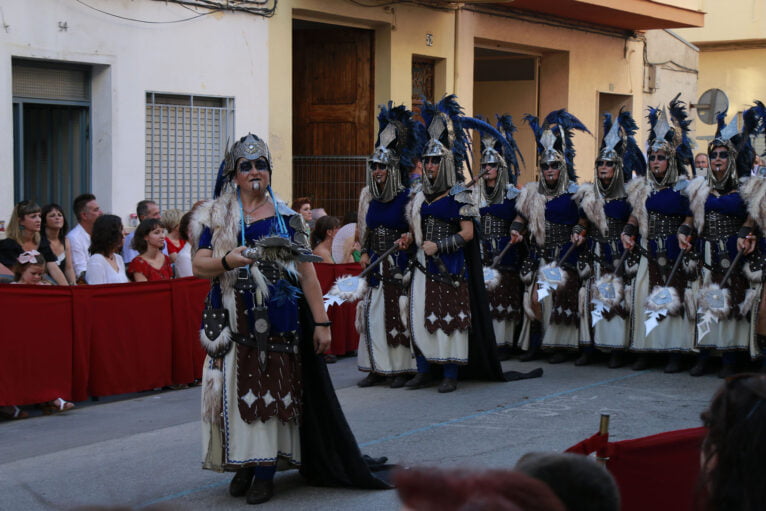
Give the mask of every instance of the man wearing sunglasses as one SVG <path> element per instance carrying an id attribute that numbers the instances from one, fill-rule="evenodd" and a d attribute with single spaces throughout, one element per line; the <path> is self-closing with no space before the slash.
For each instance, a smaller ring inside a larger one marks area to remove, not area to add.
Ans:
<path id="1" fill-rule="evenodd" d="M 550 112 L 540 128 L 538 119 L 530 115 L 524 116 L 536 136 L 539 159 L 539 182 L 524 185 L 517 201 L 518 214 L 511 227 L 511 243 L 519 243 L 528 235 L 529 239 L 529 255 L 522 264 L 522 279 L 526 286 L 523 300 L 525 312 L 519 343 L 528 352 L 519 357 L 523 362 L 539 357 L 540 347 L 555 351 L 549 363 L 563 363 L 578 349 L 580 342 L 578 310 L 578 295 L 580 280 L 577 271 L 578 249 L 573 247 L 572 234 L 581 234 L 586 230 L 581 223 L 577 204 L 573 198 L 577 189 L 572 138 L 574 130 L 590 133 L 578 119 L 564 110 Z M 538 285 L 546 267 L 555 268 L 554 273 L 561 277 L 555 285 Z"/>
<path id="2" fill-rule="evenodd" d="M 617 368 L 625 364 L 624 354 L 630 343 L 629 307 L 626 303 L 624 290 L 626 285 L 623 269 L 625 262 L 622 257 L 624 249 L 620 240 L 620 235 L 631 214 L 631 208 L 627 198 L 626 184 L 630 181 L 634 172 L 640 176 L 646 173 L 646 162 L 634 138 L 637 127 L 629 111 L 621 111 L 614 123 L 610 114 L 605 114 L 604 129 L 605 133 L 595 165 L 594 183 L 583 184 L 575 196 L 585 217 L 589 223 L 586 240 L 584 232 L 573 234 L 573 241 L 578 244 L 585 242 L 587 249 L 581 252 L 579 267 L 584 280 L 582 293 L 586 296 L 587 309 L 590 313 L 581 318 L 581 332 L 584 345 L 580 356 L 574 365 L 586 365 L 590 363 L 596 348 L 611 352 L 608 367 Z"/>

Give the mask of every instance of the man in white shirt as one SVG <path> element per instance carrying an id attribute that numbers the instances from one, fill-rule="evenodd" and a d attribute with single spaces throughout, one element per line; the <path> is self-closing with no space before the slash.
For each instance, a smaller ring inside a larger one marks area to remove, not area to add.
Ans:
<path id="1" fill-rule="evenodd" d="M 152 200 L 145 199 L 137 203 L 136 213 L 140 222 L 148 218 L 160 219 L 161 215 L 159 206 Z M 132 248 L 132 241 L 135 233 L 135 229 L 126 237 L 123 244 L 122 255 L 126 267 L 139 253 Z M 167 249 L 165 245 L 163 248 L 163 253 L 167 255 Z"/>
<path id="2" fill-rule="evenodd" d="M 71 247 L 72 261 L 75 273 L 78 277 L 86 271 L 89 255 L 90 240 L 94 222 L 97 218 L 103 214 L 94 194 L 82 194 L 75 198 L 73 205 L 73 209 L 79 224 L 66 235 Z"/>

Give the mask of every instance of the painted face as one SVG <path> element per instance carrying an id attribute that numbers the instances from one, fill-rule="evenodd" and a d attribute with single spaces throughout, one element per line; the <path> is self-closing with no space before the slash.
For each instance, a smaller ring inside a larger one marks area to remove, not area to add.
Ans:
<path id="1" fill-rule="evenodd" d="M 486 163 L 481 166 L 482 171 L 488 171 L 485 175 L 485 180 L 492 186 L 497 179 L 498 167 L 497 163 Z"/>
<path id="2" fill-rule="evenodd" d="M 23 284 L 32 285 L 36 285 L 40 283 L 45 272 L 44 266 L 34 264 L 30 264 L 22 273 L 19 279 L 19 283 Z"/>
<path id="3" fill-rule="evenodd" d="M 724 176 L 729 163 L 729 150 L 723 146 L 715 146 L 709 151 L 710 166 L 714 176 L 718 179 L 720 179 Z"/>
<path id="4" fill-rule="evenodd" d="M 615 173 L 615 162 L 607 160 L 597 160 L 596 164 L 598 177 L 601 181 L 604 186 L 608 186 L 611 182 L 614 177 Z"/>
<path id="5" fill-rule="evenodd" d="M 260 158 L 253 161 L 241 158 L 237 161 L 236 170 L 235 183 L 239 186 L 241 190 L 247 190 L 264 194 L 270 183 L 269 167 L 266 158 Z"/>
<path id="6" fill-rule="evenodd" d="M 162 227 L 158 226 L 149 233 L 149 234 L 144 237 L 148 245 L 156 248 L 160 250 L 164 247 L 165 242 L 166 230 Z"/>
<path id="7" fill-rule="evenodd" d="M 382 188 L 385 184 L 387 180 L 388 174 L 387 166 L 382 163 L 374 162 L 370 164 L 372 175 L 373 180 L 379 188 Z"/>
<path id="8" fill-rule="evenodd" d="M 540 164 L 540 169 L 542 173 L 543 177 L 545 181 L 548 186 L 555 186 L 558 182 L 560 176 L 561 170 L 561 162 L 554 160 L 555 161 L 545 162 Z"/>
<path id="9" fill-rule="evenodd" d="M 98 203 L 94 199 L 86 204 L 85 208 L 81 216 L 84 223 L 92 225 L 98 217 L 100 217 L 103 213 Z"/>
<path id="10" fill-rule="evenodd" d="M 426 176 L 430 182 L 434 182 L 437 177 L 438 177 L 441 160 L 441 156 L 427 156 L 422 158 Z"/>
<path id="11" fill-rule="evenodd" d="M 661 180 L 664 176 L 667 171 L 668 167 L 668 157 L 666 151 L 662 150 L 658 150 L 658 151 L 651 153 L 648 158 L 649 160 L 649 166 L 651 171 L 654 175 L 656 179 Z"/>
<path id="12" fill-rule="evenodd" d="M 304 221 L 308 222 L 312 220 L 312 215 L 311 206 L 310 202 L 302 205 L 299 212 L 302 216 L 304 220 Z"/>
<path id="13" fill-rule="evenodd" d="M 55 229 L 62 229 L 64 224 L 64 216 L 62 212 L 56 209 L 52 209 L 46 216 L 45 221 L 45 226 Z"/>
<path id="14" fill-rule="evenodd" d="M 39 232 L 41 228 L 41 212 L 35 212 L 25 215 L 19 219 L 19 223 L 24 229 L 33 232 Z"/>

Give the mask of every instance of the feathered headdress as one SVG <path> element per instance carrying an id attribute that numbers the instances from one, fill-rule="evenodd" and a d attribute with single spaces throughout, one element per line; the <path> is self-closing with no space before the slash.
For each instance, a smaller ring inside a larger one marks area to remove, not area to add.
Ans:
<path id="1" fill-rule="evenodd" d="M 473 174 L 470 166 L 471 140 L 468 130 L 474 129 L 484 133 L 490 133 L 499 139 L 505 138 L 491 125 L 479 119 L 464 116 L 462 108 L 457 101 L 457 96 L 453 94 L 445 97 L 435 105 L 425 100 L 421 114 L 427 127 L 429 139 L 423 151 L 422 157 L 441 157 L 440 170 L 435 182 L 431 183 L 427 176 L 423 176 L 424 190 L 427 194 L 443 191 L 450 188 L 458 181 L 463 181 L 462 168 L 465 163 L 468 167 L 469 173 Z"/>
<path id="2" fill-rule="evenodd" d="M 726 120 L 727 111 L 716 113 L 717 129 L 714 139 L 708 145 L 708 155 L 716 147 L 725 147 L 729 152 L 728 163 L 725 174 L 719 181 L 712 172 L 708 172 L 708 180 L 710 185 L 720 189 L 736 184 L 737 177 L 749 176 L 755 159 L 755 151 L 751 143 L 750 136 L 758 133 L 762 121 L 758 116 L 760 107 L 756 105 L 742 112 L 743 126 L 741 133 L 737 125 L 738 115 L 734 116 L 727 125 Z"/>
<path id="3" fill-rule="evenodd" d="M 426 141 L 426 134 L 424 126 L 419 122 L 413 119 L 413 113 L 403 105 L 393 107 L 393 102 L 389 101 L 386 105 L 381 105 L 378 117 L 379 128 L 375 151 L 368 160 L 367 184 L 374 198 L 388 201 L 403 188 L 407 186 L 410 172 L 415 166 L 416 160 L 419 156 Z M 373 163 L 385 164 L 389 172 L 385 185 L 382 190 L 372 183 L 371 168 Z"/>
<path id="4" fill-rule="evenodd" d="M 568 182 L 577 182 L 577 177 L 574 164 L 575 152 L 573 141 L 574 131 L 576 130 L 591 134 L 586 126 L 576 117 L 564 109 L 560 109 L 549 113 L 545 118 L 541 127 L 537 117 L 528 114 L 524 115 L 524 120 L 529 124 L 535 136 L 540 164 L 557 162 L 561 165 L 566 167 L 566 173 L 562 172 L 559 177 L 559 182 L 553 192 L 558 193 L 564 192 L 568 187 Z M 544 187 L 544 179 L 540 179 L 540 184 Z"/>
<path id="5" fill-rule="evenodd" d="M 634 136 L 638 128 L 629 111 L 621 110 L 615 123 L 610 113 L 605 113 L 603 127 L 604 133 L 596 164 L 596 184 L 600 194 L 605 197 L 623 197 L 625 193 L 624 184 L 631 180 L 634 171 L 638 175 L 644 175 L 646 171 L 646 163 L 642 153 L 635 140 Z M 601 161 L 614 162 L 616 174 L 612 181 L 605 188 L 598 176 L 598 166 Z"/>
<path id="6" fill-rule="evenodd" d="M 226 150 L 223 160 L 219 168 L 214 189 L 214 198 L 217 198 L 231 182 L 234 174 L 236 163 L 241 157 L 251 161 L 264 158 L 268 164 L 269 172 L 271 174 L 273 167 L 271 156 L 266 141 L 251 133 L 247 135 L 242 137 Z"/>
<path id="7" fill-rule="evenodd" d="M 650 107 L 648 117 L 650 124 L 650 132 L 648 142 L 649 152 L 663 150 L 667 152 L 669 162 L 668 175 L 672 174 L 674 169 L 676 177 L 671 179 L 674 183 L 680 173 L 687 174 L 687 166 L 692 165 L 693 159 L 692 142 L 689 135 L 691 121 L 688 116 L 684 102 L 679 100 L 680 93 L 669 102 L 667 115 L 663 109 Z"/>

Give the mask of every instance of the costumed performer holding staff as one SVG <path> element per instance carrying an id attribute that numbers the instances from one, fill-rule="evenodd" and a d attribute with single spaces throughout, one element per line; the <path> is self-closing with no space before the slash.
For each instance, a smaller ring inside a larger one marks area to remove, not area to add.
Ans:
<path id="1" fill-rule="evenodd" d="M 195 275 L 213 281 L 203 316 L 202 343 L 207 352 L 203 374 L 203 468 L 218 471 L 237 471 L 228 488 L 231 496 L 245 496 L 249 505 L 267 502 L 273 496 L 273 480 L 278 460 L 297 467 L 314 484 L 383 488 L 389 486 L 371 474 L 346 423 L 334 393 L 324 362 L 317 355 L 326 352 L 331 340 L 330 325 L 324 307 L 301 216 L 276 199 L 271 187 L 272 161 L 266 142 L 251 133 L 234 144 L 228 151 L 219 170 L 214 199 L 199 206 L 193 214 L 192 227 L 194 248 L 193 267 Z"/>
<path id="2" fill-rule="evenodd" d="M 519 171 L 519 159 L 524 160 L 512 134 L 517 131 L 510 115 L 498 116 L 497 128 L 507 143 L 490 136 L 482 136 L 481 171 L 486 173 L 478 181 L 478 187 L 481 222 L 481 250 L 483 265 L 497 270 L 497 281 L 488 286 L 487 291 L 492 322 L 500 360 L 510 359 L 514 345 L 516 331 L 521 319 L 523 286 L 519 277 L 520 264 L 525 254 L 525 246 L 517 243 L 505 251 L 510 239 L 510 225 L 517 215 L 516 201 L 520 191 L 516 187 Z M 505 250 L 503 257 L 495 264 L 495 260 Z"/>
<path id="3" fill-rule="evenodd" d="M 528 352 L 519 357 L 523 362 L 537 358 L 541 347 L 556 351 L 548 362 L 559 363 L 566 361 L 571 353 L 578 349 L 580 343 L 578 309 L 580 281 L 576 267 L 579 248 L 570 251 L 572 235 L 584 232 L 586 221 L 580 217 L 574 194 L 577 190 L 574 162 L 575 152 L 572 139 L 575 130 L 591 133 L 575 116 L 562 109 L 549 113 L 541 127 L 537 118 L 530 115 L 525 116 L 536 138 L 540 181 L 529 183 L 523 187 L 516 204 L 518 215 L 511 226 L 511 239 L 514 244 L 524 240 L 526 232 L 529 236 L 529 255 L 522 265 L 522 279 L 526 286 L 523 299 L 525 312 L 519 343 Z M 554 269 L 559 282 L 544 281 L 546 267 Z"/>
<path id="4" fill-rule="evenodd" d="M 484 283 L 478 244 L 473 242 L 479 215 L 471 191 L 463 185 L 462 166 L 466 163 L 470 145 L 467 129 L 472 128 L 495 133 L 498 139 L 503 137 L 491 125 L 473 118 L 465 117 L 454 95 L 444 97 L 436 106 L 426 101 L 422 113 L 427 126 L 429 139 L 422 156 L 424 173 L 422 186 L 410 203 L 408 217 L 417 250 L 410 289 L 409 319 L 418 373 L 404 385 L 411 390 L 426 387 L 436 382 L 431 365 L 441 365 L 443 379 L 437 390 L 443 394 L 456 390 L 458 376 L 506 381 L 510 378 L 502 372 L 498 357 Z M 514 375 L 510 379 L 541 376 L 540 370 L 526 375 Z"/>
<path id="5" fill-rule="evenodd" d="M 634 138 L 638 128 L 629 111 L 621 111 L 614 122 L 610 113 L 604 113 L 604 135 L 595 164 L 594 182 L 581 185 L 575 196 L 581 211 L 590 223 L 587 232 L 573 233 L 573 241 L 579 245 L 584 243 L 587 249 L 581 252 L 579 264 L 583 276 L 581 330 L 582 339 L 589 341 L 574 365 L 586 365 L 591 362 L 593 353 L 596 348 L 612 352 L 607 367 L 618 368 L 625 364 L 625 352 L 630 344 L 630 303 L 624 299 L 631 294 L 629 277 L 624 276 L 625 261 L 621 260 L 624 250 L 620 238 L 621 233 L 631 214 L 631 208 L 627 198 L 626 185 L 631 179 L 634 171 L 639 177 L 646 174 L 646 161 Z M 619 263 L 624 268 L 617 273 Z"/>
<path id="6" fill-rule="evenodd" d="M 396 243 L 400 249 L 390 254 L 367 277 L 367 290 L 357 306 L 357 327 L 360 337 L 358 352 L 358 368 L 369 374 L 357 384 L 361 387 L 369 387 L 390 380 L 390 388 L 402 388 L 416 370 L 415 360 L 411 351 L 411 336 L 406 320 L 407 311 L 399 308 L 405 302 L 409 290 L 408 253 L 404 251 L 412 241 L 406 216 L 406 207 L 410 198 L 410 191 L 406 185 L 409 173 L 413 169 L 425 142 L 425 128 L 412 118 L 412 113 L 403 106 L 394 106 L 390 101 L 387 106 L 382 106 L 378 116 L 379 132 L 376 149 L 367 162 L 366 184 L 360 195 L 357 225 L 362 248 L 361 267 L 375 262 Z"/>
<path id="7" fill-rule="evenodd" d="M 714 140 L 708 144 L 709 170 L 706 176 L 698 176 L 690 182 L 687 191 L 693 216 L 687 218 L 679 229 L 680 246 L 692 245 L 701 258 L 702 292 L 698 294 L 698 307 L 696 316 L 695 345 L 700 351 L 696 364 L 690 370 L 691 376 L 701 376 L 707 372 L 711 353 L 721 355 L 723 363 L 718 376 L 724 378 L 736 373 L 739 353 L 747 352 L 751 344 L 751 324 L 755 318 L 750 316 L 755 293 L 743 271 L 743 265 L 737 264 L 727 281 L 720 288 L 724 276 L 737 259 L 739 236 L 746 237 L 751 229 L 740 232 L 747 218 L 747 207 L 739 191 L 740 179 L 749 177 L 756 154 L 750 142 L 750 135 L 757 131 L 758 118 L 753 107 L 743 114 L 744 124 L 742 134 L 737 131 L 737 116 L 726 126 L 724 112 L 717 114 L 718 128 Z M 728 300 L 711 287 L 725 290 Z"/>
<path id="8" fill-rule="evenodd" d="M 650 108 L 649 119 L 651 128 L 648 141 L 648 171 L 645 179 L 634 179 L 627 188 L 632 214 L 621 235 L 624 247 L 628 250 L 637 250 L 641 255 L 632 291 L 632 308 L 633 313 L 631 350 L 640 354 L 631 367 L 635 370 L 644 370 L 650 365 L 649 355 L 653 353 L 670 353 L 664 370 L 668 374 L 681 371 L 681 354 L 692 352 L 694 329 L 693 319 L 685 309 L 693 300 L 694 263 L 688 255 L 682 255 L 686 261 L 685 267 L 672 272 L 680 253 L 678 231 L 685 218 L 691 215 L 688 198 L 684 192 L 688 183 L 686 179 L 686 166 L 691 164 L 693 155 L 688 134 L 690 124 L 683 102 L 678 100 L 680 94 L 669 103 L 670 116 L 675 128 L 669 124 L 664 109 Z M 655 291 L 666 290 L 659 301 L 652 301 Z M 645 325 L 650 318 L 658 324 L 649 331 Z M 672 279 L 666 288 L 666 281 L 672 274 Z"/>

